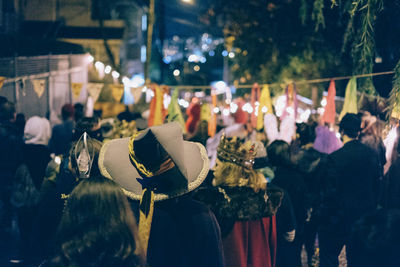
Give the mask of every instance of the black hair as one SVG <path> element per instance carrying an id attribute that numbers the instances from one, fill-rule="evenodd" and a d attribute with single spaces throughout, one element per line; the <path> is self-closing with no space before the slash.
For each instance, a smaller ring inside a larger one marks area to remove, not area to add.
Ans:
<path id="1" fill-rule="evenodd" d="M 289 165 L 291 164 L 290 157 L 290 147 L 288 143 L 284 141 L 280 140 L 276 140 L 270 144 L 267 148 L 267 153 L 269 161 L 272 165 L 276 166 Z"/>
<path id="2" fill-rule="evenodd" d="M 316 133 L 315 131 L 316 125 L 315 123 L 309 124 L 303 123 L 302 123 L 295 125 L 297 126 L 296 131 L 299 135 L 300 146 L 301 144 L 302 146 L 314 142 L 316 138 Z"/>
<path id="3" fill-rule="evenodd" d="M 13 103 L 9 101 L 5 101 L 7 102 L 0 103 L 0 120 L 9 121 L 14 118 L 15 111 L 15 107 Z"/>
<path id="4" fill-rule="evenodd" d="M 346 135 L 351 138 L 357 138 L 360 132 L 361 128 L 361 119 L 357 114 L 351 113 L 346 113 L 346 115 L 344 116 L 340 122 L 339 127 L 341 133 L 342 131 Z"/>

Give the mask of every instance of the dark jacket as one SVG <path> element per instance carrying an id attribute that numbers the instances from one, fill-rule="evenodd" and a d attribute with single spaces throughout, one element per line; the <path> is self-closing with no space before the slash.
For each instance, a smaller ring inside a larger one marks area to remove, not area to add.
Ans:
<path id="1" fill-rule="evenodd" d="M 54 126 L 52 132 L 52 136 L 49 143 L 50 150 L 57 155 L 61 155 L 67 153 L 71 142 L 73 138 L 74 122 L 71 120 L 67 120 L 62 123 Z"/>
<path id="2" fill-rule="evenodd" d="M 180 197 L 158 202 L 155 203 L 148 249 L 147 261 L 150 266 L 164 267 L 170 266 L 179 267 L 194 266 L 192 267 L 220 266 L 224 266 L 224 262 L 220 229 L 215 217 L 213 213 L 203 204 L 194 200 L 189 195 L 185 195 Z M 139 217 L 138 207 L 139 202 L 135 201 L 131 201 L 131 206 L 137 219 Z"/>
<path id="3" fill-rule="evenodd" d="M 400 209 L 400 158 L 398 158 L 391 166 L 387 174 L 386 175 L 386 183 L 385 188 L 386 186 L 385 195 L 385 206 L 389 209 Z"/>
<path id="4" fill-rule="evenodd" d="M 342 230 L 342 234 L 347 235 L 353 223 L 364 214 L 376 208 L 378 192 L 377 187 L 377 182 L 379 178 L 379 163 L 377 154 L 370 148 L 357 140 L 353 140 L 348 142 L 341 148 L 328 156 L 327 162 L 323 178 L 323 186 L 324 190 L 322 202 L 321 224 L 340 234 L 339 230 Z"/>
<path id="5" fill-rule="evenodd" d="M 44 178 L 47 165 L 51 159 L 50 156 L 50 151 L 47 146 L 38 144 L 25 144 L 23 147 L 23 161 L 27 166 L 30 172 L 32 179 L 37 190 L 39 191 Z"/>

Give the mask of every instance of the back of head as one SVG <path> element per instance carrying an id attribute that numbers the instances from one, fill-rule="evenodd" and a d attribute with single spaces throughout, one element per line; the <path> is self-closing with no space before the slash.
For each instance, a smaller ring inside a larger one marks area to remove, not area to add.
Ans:
<path id="1" fill-rule="evenodd" d="M 267 148 L 267 152 L 268 158 L 271 163 L 276 166 L 289 165 L 290 163 L 290 149 L 289 144 L 284 141 L 280 140 L 276 140 L 270 144 Z"/>
<path id="2" fill-rule="evenodd" d="M 32 116 L 34 117 L 29 118 L 25 125 L 24 131 L 24 135 L 25 143 L 28 144 L 35 144 L 48 145 L 51 135 L 51 129 L 49 121 L 47 119 L 36 116 Z"/>
<path id="3" fill-rule="evenodd" d="M 316 125 L 315 124 L 311 124 L 301 123 L 299 124 L 297 124 L 297 128 L 296 129 L 298 135 L 299 133 L 299 137 L 300 143 L 302 146 L 307 144 L 312 143 L 315 141 L 316 135 L 315 129 Z"/>
<path id="4" fill-rule="evenodd" d="M 74 107 L 70 104 L 66 104 L 62 106 L 61 112 L 62 120 L 64 121 L 70 119 L 72 119 L 74 116 Z"/>
<path id="5" fill-rule="evenodd" d="M 76 122 L 83 118 L 84 116 L 84 105 L 80 103 L 76 103 L 76 105 L 75 103 L 73 107 L 74 109 L 74 119 Z"/>
<path id="6" fill-rule="evenodd" d="M 340 132 L 341 132 L 351 138 L 357 138 L 360 132 L 361 128 L 361 121 L 360 117 L 356 114 L 352 113 L 346 113 L 346 114 L 342 119 L 340 122 L 339 126 Z"/>
<path id="7" fill-rule="evenodd" d="M 93 138 L 88 138 L 86 142 L 89 149 L 88 153 L 93 152 L 92 158 L 90 160 L 92 161 L 90 166 L 89 167 L 89 173 L 90 177 L 93 177 L 100 176 L 100 170 L 98 164 L 98 160 L 101 148 L 103 144 L 99 141 Z M 77 155 L 81 155 L 82 149 L 86 149 L 84 147 L 80 146 L 77 145 L 78 141 L 72 144 L 72 145 L 69 153 L 71 165 L 74 170 L 76 170 L 76 175 L 79 176 L 79 166 L 83 166 L 79 163 L 80 157 Z"/>
<path id="8" fill-rule="evenodd" d="M 84 180 L 73 190 L 68 199 L 60 225 L 58 232 L 59 257 L 68 266 L 140 266 L 142 261 L 142 253 L 140 244 L 137 235 L 136 222 L 125 195 L 117 184 L 111 180 L 101 177 L 92 177 L 94 178 Z"/>
<path id="9" fill-rule="evenodd" d="M 9 121 L 13 119 L 15 114 L 15 107 L 13 103 L 8 101 L 4 102 L 3 100 L 3 103 L 0 103 L 0 121 Z"/>
<path id="10" fill-rule="evenodd" d="M 95 117 L 83 117 L 76 123 L 74 132 L 73 141 L 77 141 L 84 132 L 87 132 L 90 137 L 96 139 L 100 141 L 103 141 L 102 133 L 100 127 L 100 123 L 99 118 Z"/>

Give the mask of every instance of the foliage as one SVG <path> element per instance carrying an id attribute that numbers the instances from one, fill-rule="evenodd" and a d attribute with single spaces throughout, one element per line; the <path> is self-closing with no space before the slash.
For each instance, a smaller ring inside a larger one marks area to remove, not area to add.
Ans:
<path id="1" fill-rule="evenodd" d="M 323 12 L 324 6 L 324 0 L 315 0 L 314 3 L 313 7 L 313 11 L 311 15 L 312 20 L 315 21 L 315 31 L 317 31 L 319 30 L 319 26 L 323 26 L 321 27 L 325 28 L 325 20 Z"/>
<path id="2" fill-rule="evenodd" d="M 387 112 L 388 118 L 393 115 L 399 119 L 400 119 L 398 116 L 400 115 L 400 59 L 395 69 L 395 74 L 393 80 L 393 88 L 390 94 L 389 101 L 388 114 Z"/>

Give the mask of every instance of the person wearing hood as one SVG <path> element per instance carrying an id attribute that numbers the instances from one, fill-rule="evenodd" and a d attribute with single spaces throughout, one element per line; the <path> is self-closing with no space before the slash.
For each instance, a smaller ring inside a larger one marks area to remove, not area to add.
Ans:
<path id="1" fill-rule="evenodd" d="M 47 164 L 51 160 L 50 155 L 50 151 L 47 146 L 50 138 L 51 130 L 49 120 L 36 116 L 32 116 L 27 122 L 24 129 L 24 137 L 25 143 L 22 148 L 22 162 L 17 169 L 15 176 L 12 195 L 11 198 L 11 202 L 17 210 L 18 224 L 20 236 L 20 245 L 19 247 L 21 255 L 24 259 L 26 252 L 26 241 L 30 238 L 33 219 L 35 215 L 41 186 L 44 177 Z"/>

